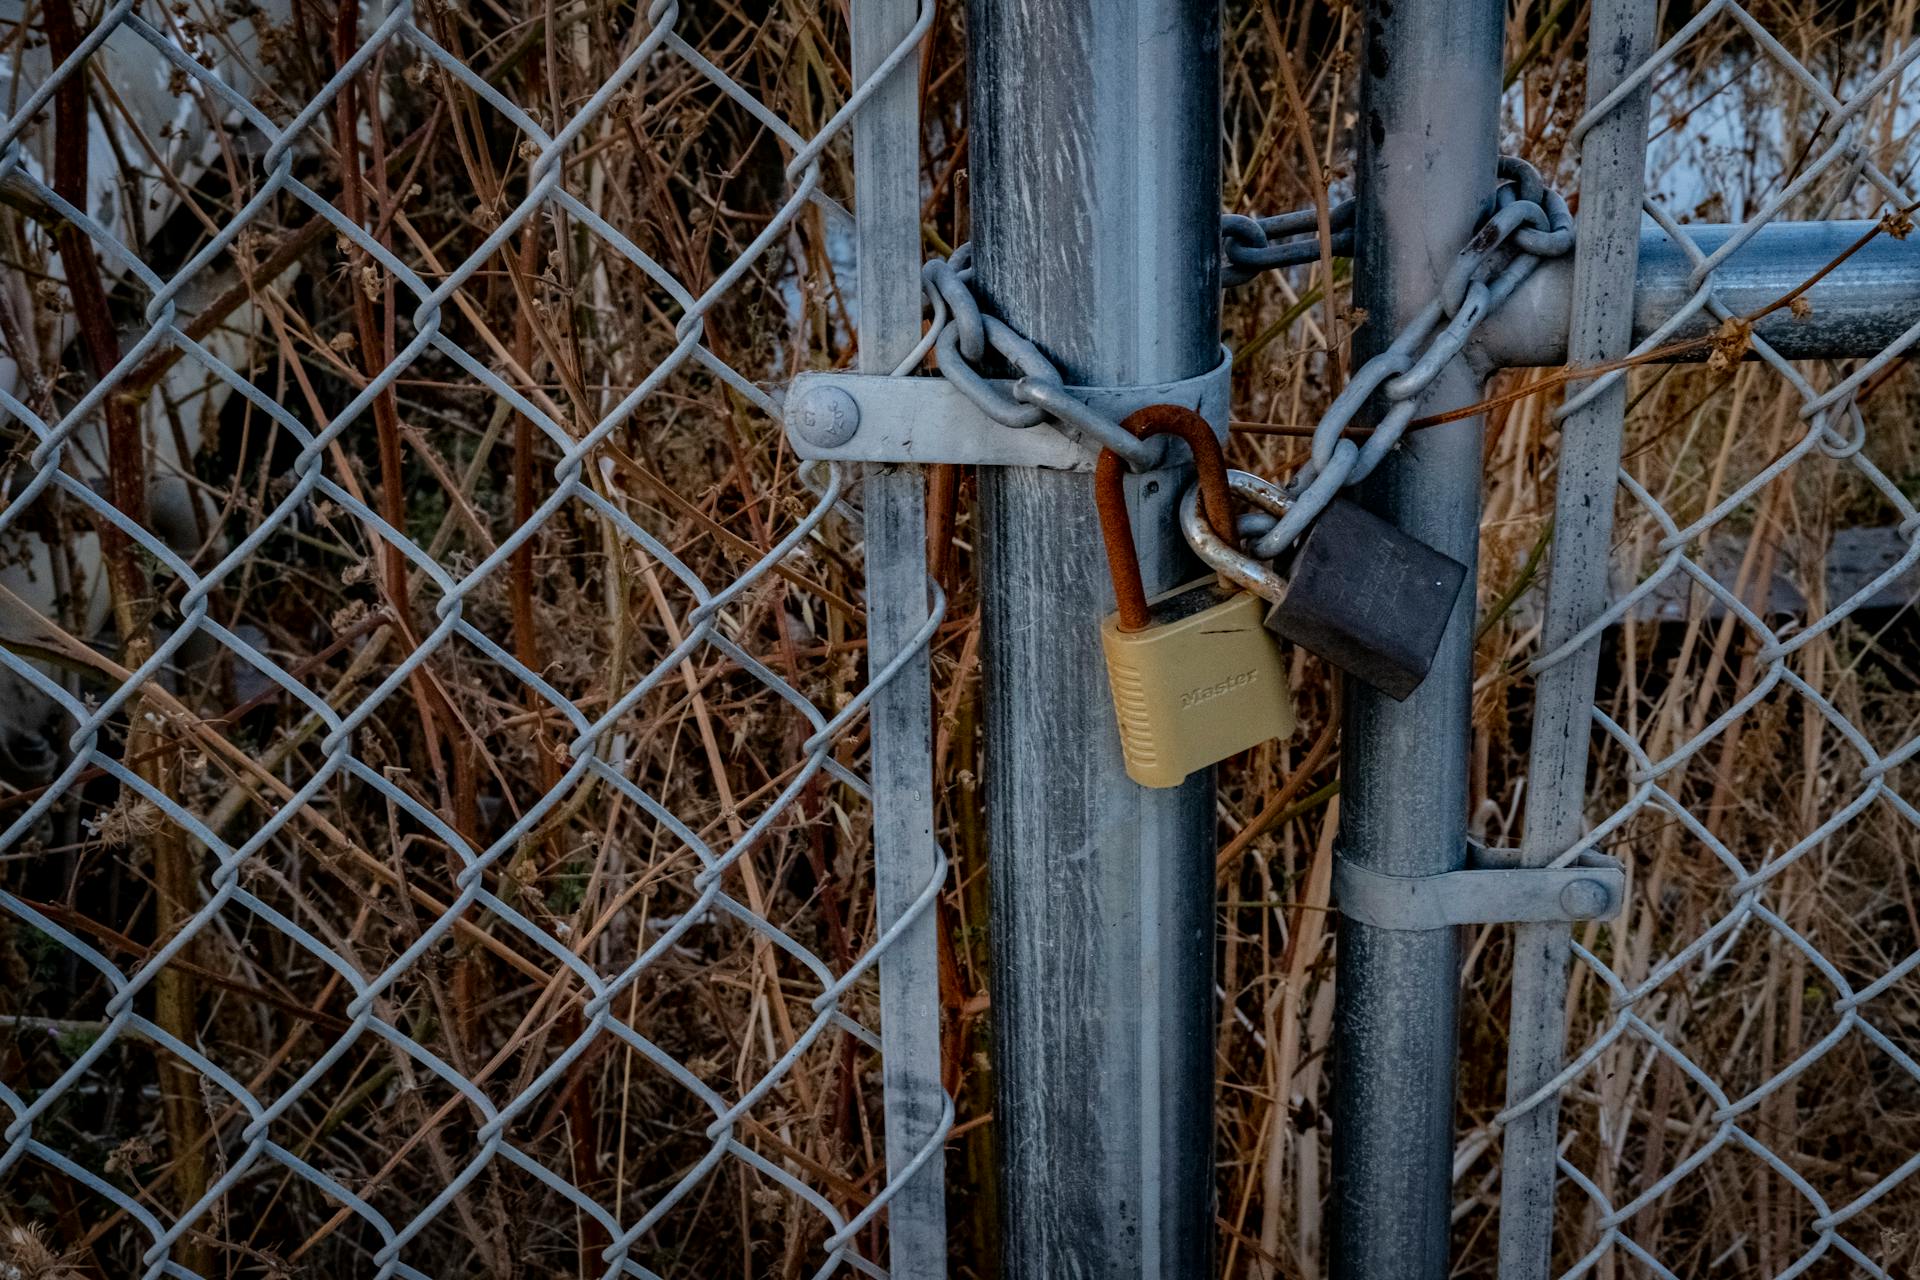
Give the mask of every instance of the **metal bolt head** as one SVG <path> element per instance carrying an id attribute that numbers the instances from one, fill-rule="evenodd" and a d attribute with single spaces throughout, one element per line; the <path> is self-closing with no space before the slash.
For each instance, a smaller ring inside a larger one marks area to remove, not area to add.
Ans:
<path id="1" fill-rule="evenodd" d="M 852 439 L 858 430 L 860 414 L 857 403 L 846 390 L 833 386 L 814 386 L 807 389 L 789 412 L 790 423 L 801 438 L 817 447 L 832 448 L 840 446 Z"/>
<path id="2" fill-rule="evenodd" d="M 1560 895 L 1560 904 L 1568 917 L 1575 920 L 1586 920 L 1598 918 L 1609 906 L 1610 895 L 1605 885 L 1595 879 L 1574 880 L 1564 886 Z"/>

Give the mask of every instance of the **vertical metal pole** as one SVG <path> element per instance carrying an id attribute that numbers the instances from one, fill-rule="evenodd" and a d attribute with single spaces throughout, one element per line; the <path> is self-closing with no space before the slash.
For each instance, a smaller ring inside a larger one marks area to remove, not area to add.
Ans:
<path id="1" fill-rule="evenodd" d="M 1587 129 L 1580 150 L 1581 209 L 1575 256 L 1567 361 L 1576 366 L 1624 357 L 1632 346 L 1632 303 L 1638 260 L 1647 145 L 1648 91 L 1645 83 Z M 1623 376 L 1562 416 L 1554 534 L 1542 645 L 1547 652 L 1561 647 L 1605 608 L 1609 598 L 1608 564 L 1627 387 Z M 1601 647 L 1598 637 L 1538 675 L 1521 863 L 1545 866 L 1583 835 L 1586 767 L 1592 730 L 1591 706 Z M 1507 1104 L 1518 1105 L 1544 1086 L 1562 1067 L 1570 929 L 1565 925 L 1533 924 L 1515 928 Z M 1499 1255 L 1502 1280 L 1536 1280 L 1549 1274 L 1553 1228 L 1558 1098 L 1550 1097 L 1509 1120 L 1503 1140 Z M 1596 106 L 1645 62 L 1654 44 L 1656 0 L 1595 0 L 1590 20 L 1587 102 Z M 1569 387 L 1569 402 L 1579 395 L 1584 383 Z"/>
<path id="2" fill-rule="evenodd" d="M 872 96 L 853 123 L 860 310 L 859 368 L 866 373 L 889 373 L 915 345 L 921 333 L 918 59 L 907 58 Z M 914 903 L 938 864 L 933 828 L 930 663 L 925 649 L 901 668 L 871 704 L 877 927 L 883 932 Z M 936 914 L 927 910 L 889 946 L 879 965 L 887 1163 L 891 1182 L 933 1138 L 943 1122 Z M 864 477 L 869 673 L 879 671 L 909 643 L 928 617 L 924 473 L 919 466 L 875 467 Z M 888 1205 L 889 1274 L 911 1280 L 938 1280 L 945 1275 L 946 1241 L 943 1153 L 936 1151 Z M 855 82 L 864 81 L 914 27 L 918 0 L 857 0 L 851 16 Z"/>
<path id="3" fill-rule="evenodd" d="M 1338 942 L 1332 1272 L 1350 1280 L 1433 1279 L 1447 1275 L 1459 952 L 1457 930 L 1388 931 L 1342 919 Z M 1356 294 L 1369 319 L 1354 339 L 1356 363 L 1376 353 L 1429 298 L 1489 202 L 1495 185 L 1503 27 L 1502 0 L 1374 0 L 1369 9 L 1359 140 Z M 1349 681 L 1344 731 L 1341 842 L 1343 855 L 1374 871 L 1411 877 L 1459 869 L 1465 862 L 1473 627 L 1482 463 L 1482 417 L 1421 430 L 1361 488 L 1364 503 L 1416 537 L 1468 565 L 1469 575 L 1428 678 L 1403 704 Z M 1480 377 L 1458 360 L 1437 378 L 1423 404 L 1427 413 L 1455 408 L 1480 399 Z"/>
<path id="4" fill-rule="evenodd" d="M 982 470 L 976 514 L 983 608 L 997 1102 L 995 1126 L 1003 1176 L 1004 1264 L 1007 1277 L 1184 1277 L 1210 1274 L 1214 791 L 1210 772 L 1171 790 L 1143 790 L 1126 779 L 1096 633 L 1112 606 L 1088 475 L 1011 468 Z M 977 287 L 988 307 L 1038 343 L 1074 383 L 1124 386 L 1197 376 L 1219 361 L 1219 13 L 1217 0 L 971 0 L 969 15 L 972 122 L 969 170 Z M 1148 589 L 1170 586 L 1191 566 L 1173 518 L 1182 475 L 1166 471 L 1130 482 Z"/>

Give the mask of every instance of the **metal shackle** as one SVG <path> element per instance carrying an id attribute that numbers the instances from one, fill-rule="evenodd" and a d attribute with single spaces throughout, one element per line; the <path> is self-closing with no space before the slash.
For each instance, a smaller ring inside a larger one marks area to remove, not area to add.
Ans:
<path id="1" fill-rule="evenodd" d="M 1277 602 L 1285 595 L 1286 582 L 1269 561 L 1261 560 L 1240 549 L 1234 537 L 1221 535 L 1217 524 L 1200 518 L 1198 489 L 1190 486 L 1180 500 L 1178 513 L 1182 533 L 1197 557 L 1226 579 L 1267 600 Z M 1284 517 L 1294 504 L 1282 489 L 1259 476 L 1230 468 L 1226 473 L 1227 486 L 1231 494 L 1276 520 Z"/>
<path id="2" fill-rule="evenodd" d="M 1137 632 L 1150 624 L 1151 616 L 1122 486 L 1127 461 L 1111 449 L 1102 449 L 1094 470 L 1095 497 L 1110 575 L 1113 582 L 1121 630 Z M 1139 439 L 1171 434 L 1184 440 L 1193 454 L 1198 472 L 1197 485 L 1189 488 L 1186 498 L 1194 507 L 1198 523 L 1198 501 L 1204 497 L 1212 527 L 1231 535 L 1232 517 L 1227 470 L 1219 442 L 1207 420 L 1193 410 L 1170 404 L 1148 405 L 1132 413 L 1120 424 Z"/>

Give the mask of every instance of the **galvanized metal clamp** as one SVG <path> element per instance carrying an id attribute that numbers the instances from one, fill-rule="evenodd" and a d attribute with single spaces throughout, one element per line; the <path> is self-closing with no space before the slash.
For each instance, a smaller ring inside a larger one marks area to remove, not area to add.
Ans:
<path id="1" fill-rule="evenodd" d="M 1392 930 L 1430 930 L 1465 924 L 1578 922 L 1611 919 L 1620 912 L 1624 899 L 1625 871 L 1616 859 L 1594 852 L 1583 853 L 1571 865 L 1559 868 L 1522 868 L 1505 856 L 1512 852 L 1471 846 L 1467 869 L 1431 875 L 1408 877 L 1388 875 L 1361 866 L 1336 853 L 1332 887 L 1337 910 L 1350 918 L 1374 927 Z"/>
<path id="2" fill-rule="evenodd" d="M 1047 397 L 1052 419 L 1021 427 L 1008 426 L 990 416 L 962 387 L 946 377 L 896 377 L 829 372 L 799 374 L 786 393 L 784 416 L 787 433 L 797 455 L 806 459 L 864 462 L 1020 466 L 1091 472 L 1101 445 L 1078 437 L 1071 429 L 1077 404 L 1087 413 L 1116 422 L 1148 404 L 1171 404 L 1199 412 L 1224 442 L 1228 426 L 1232 355 L 1224 347 L 1218 365 L 1203 375 L 1176 382 L 1134 387 L 1063 387 L 1064 395 Z M 982 380 L 1010 398 L 1014 380 Z"/>

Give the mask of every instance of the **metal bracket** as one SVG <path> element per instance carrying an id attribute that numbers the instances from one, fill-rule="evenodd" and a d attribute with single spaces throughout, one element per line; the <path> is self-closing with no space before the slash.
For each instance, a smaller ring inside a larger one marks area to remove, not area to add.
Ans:
<path id="1" fill-rule="evenodd" d="M 1048 422 L 1025 428 L 1008 427 L 993 420 L 954 384 L 939 377 L 893 377 L 817 371 L 798 375 L 786 392 L 784 415 L 787 434 L 797 456 L 806 459 L 891 463 L 991 465 L 1091 471 L 1099 452 L 1074 434 Z M 1232 364 L 1232 354 L 1223 348 L 1220 364 L 1202 376 L 1176 382 L 1134 387 L 1069 387 L 1065 390 L 1097 412 L 1118 420 L 1149 404 L 1171 403 L 1199 411 L 1223 441 L 1227 436 Z M 1011 380 L 989 383 L 1002 392 L 1011 393 Z"/>
<path id="2" fill-rule="evenodd" d="M 1583 853 L 1574 864 L 1561 868 L 1523 868 L 1501 858 L 1500 851 L 1472 848 L 1468 869 L 1426 876 L 1402 877 L 1372 871 L 1335 854 L 1333 893 L 1340 913 L 1365 924 L 1389 930 L 1430 930 L 1465 924 L 1565 922 L 1611 919 L 1619 913 L 1624 899 L 1625 873 L 1618 860 L 1598 853 Z"/>

